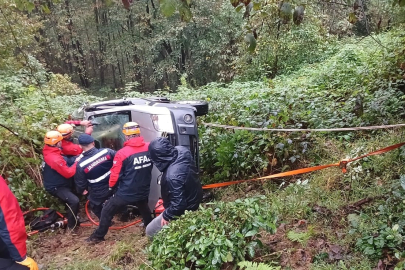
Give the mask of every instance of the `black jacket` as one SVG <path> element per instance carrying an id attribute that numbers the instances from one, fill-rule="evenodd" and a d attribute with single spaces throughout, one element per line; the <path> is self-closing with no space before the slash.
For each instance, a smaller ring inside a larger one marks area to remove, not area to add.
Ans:
<path id="1" fill-rule="evenodd" d="M 197 210 L 202 199 L 202 187 L 198 177 L 197 170 L 190 151 L 188 148 L 181 146 L 174 147 L 166 138 L 158 138 L 151 142 L 149 148 L 151 159 L 154 164 L 163 174 L 161 181 L 161 193 L 165 210 L 162 217 L 166 220 L 171 220 L 184 214 L 185 210 Z"/>
<path id="2" fill-rule="evenodd" d="M 84 190 L 88 189 L 89 193 L 88 199 L 93 203 L 98 204 L 102 203 L 109 197 L 109 187 L 108 185 L 110 176 L 110 172 L 116 152 L 113 150 L 106 148 L 96 149 L 98 148 L 93 148 L 83 153 L 82 152 L 80 161 L 77 164 L 75 179 L 76 188 L 78 193 L 82 194 Z"/>

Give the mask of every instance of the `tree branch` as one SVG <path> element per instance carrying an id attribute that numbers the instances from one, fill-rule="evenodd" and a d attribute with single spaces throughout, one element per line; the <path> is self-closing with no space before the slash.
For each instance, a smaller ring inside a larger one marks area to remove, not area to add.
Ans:
<path id="1" fill-rule="evenodd" d="M 2 124 L 0 124 L 0 126 L 8 131 L 16 137 L 21 141 L 28 145 L 32 146 L 35 152 L 40 155 L 42 154 L 40 150 L 33 146 L 36 145 L 31 141 L 27 139 L 22 137 L 17 133 L 15 132 L 10 128 Z"/>

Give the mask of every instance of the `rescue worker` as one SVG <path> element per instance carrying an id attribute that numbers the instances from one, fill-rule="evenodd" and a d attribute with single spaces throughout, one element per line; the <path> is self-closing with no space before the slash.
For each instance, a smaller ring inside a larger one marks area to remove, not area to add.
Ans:
<path id="1" fill-rule="evenodd" d="M 80 147 L 83 149 L 80 160 L 77 164 L 75 177 L 74 178 L 78 194 L 83 194 L 87 189 L 89 194 L 88 198 L 90 202 L 90 206 L 94 214 L 100 219 L 101 215 L 101 211 L 104 203 L 109 197 L 110 193 L 109 186 L 110 172 L 116 152 L 113 150 L 106 148 L 97 149 L 95 146 L 93 137 L 87 134 L 81 134 L 78 139 Z"/>
<path id="2" fill-rule="evenodd" d="M 146 228 L 146 234 L 150 239 L 172 220 L 182 215 L 187 210 L 197 210 L 202 199 L 202 186 L 199 180 L 197 169 L 189 149 L 183 146 L 178 146 L 174 147 L 167 138 L 158 138 L 150 143 L 149 148 L 150 157 L 153 163 L 163 174 L 160 184 L 161 186 L 161 195 L 163 200 L 164 212 L 152 221 Z"/>
<path id="3" fill-rule="evenodd" d="M 86 121 L 67 121 L 63 124 L 62 124 L 57 127 L 57 131 L 58 131 L 62 134 L 63 138 L 62 145 L 62 154 L 63 154 L 69 157 L 72 156 L 77 156 L 81 154 L 82 152 L 82 148 L 78 145 L 74 143 L 73 144 L 73 139 L 71 137 L 73 133 L 73 126 L 71 125 L 79 125 L 86 126 L 85 133 L 91 135 L 93 131 L 93 127 L 90 121 L 84 120 Z"/>
<path id="4" fill-rule="evenodd" d="M 143 219 L 144 226 L 146 227 L 152 219 L 150 209 L 148 205 L 148 199 L 150 188 L 152 164 L 149 158 L 148 148 L 149 144 L 145 142 L 141 134 L 139 125 L 135 122 L 129 122 L 124 124 L 122 132 L 124 133 L 126 140 L 123 148 L 116 153 L 110 175 L 109 184 L 110 189 L 118 188 L 116 192 L 105 204 L 102 210 L 99 226 L 87 240 L 88 242 L 97 243 L 104 240 L 104 237 L 107 233 L 114 215 L 119 212 L 127 205 L 136 205 Z"/>
<path id="5" fill-rule="evenodd" d="M 0 175 L 0 252 L 0 270 L 38 270 L 37 263 L 31 258 L 27 256 L 27 250 L 26 243 L 27 237 L 23 215 L 17 200 L 8 187 L 6 182 Z"/>
<path id="6" fill-rule="evenodd" d="M 71 178 L 73 177 L 76 171 L 76 162 L 70 167 L 68 167 L 67 163 L 61 151 L 63 136 L 57 131 L 50 131 L 46 133 L 44 140 L 45 145 L 43 149 L 44 163 L 45 163 L 43 173 L 43 183 L 46 191 L 63 201 L 67 206 L 67 214 L 68 222 L 67 227 L 72 230 L 78 225 L 77 215 L 79 210 L 79 199 L 72 191 L 73 182 Z"/>

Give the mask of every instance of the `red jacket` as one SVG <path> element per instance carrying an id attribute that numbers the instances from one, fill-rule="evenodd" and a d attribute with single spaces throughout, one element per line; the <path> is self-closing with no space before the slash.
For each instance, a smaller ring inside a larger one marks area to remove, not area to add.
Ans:
<path id="1" fill-rule="evenodd" d="M 24 219 L 19 205 L 17 200 L 8 187 L 4 179 L 0 175 L 0 250 L 4 244 L 9 253 L 12 260 L 17 261 L 23 261 L 26 257 L 26 251 L 27 253 L 26 245 L 27 233 L 26 235 Z"/>
<path id="2" fill-rule="evenodd" d="M 74 176 L 76 171 L 76 162 L 70 167 L 68 167 L 66 162 L 64 158 L 62 157 L 62 153 L 60 149 L 57 147 L 53 147 L 46 145 L 45 145 L 43 149 L 43 154 L 45 163 L 51 167 L 52 169 L 56 171 L 65 178 L 70 178 Z"/>
<path id="3" fill-rule="evenodd" d="M 74 142 L 69 139 L 66 139 L 62 140 L 62 153 L 67 156 L 75 156 L 79 155 L 83 152 L 82 148 L 78 145 L 73 143 Z M 66 121 L 65 123 L 68 124 L 75 125 L 79 126 L 81 121 Z M 85 131 L 85 133 L 91 135 L 91 130 L 87 127 Z"/>
<path id="4" fill-rule="evenodd" d="M 62 153 L 67 156 L 75 156 L 79 155 L 83 152 L 82 148 L 78 145 L 74 143 L 68 139 L 63 139 L 62 142 Z"/>
<path id="5" fill-rule="evenodd" d="M 150 189 L 151 175 L 152 168 L 153 166 L 151 161 L 150 161 L 148 149 L 149 143 L 145 143 L 143 137 L 135 137 L 125 142 L 124 147 L 117 152 L 114 158 L 109 181 L 109 187 L 112 188 L 118 183 L 118 188 L 116 194 L 123 199 L 132 202 L 140 201 L 148 198 Z"/>

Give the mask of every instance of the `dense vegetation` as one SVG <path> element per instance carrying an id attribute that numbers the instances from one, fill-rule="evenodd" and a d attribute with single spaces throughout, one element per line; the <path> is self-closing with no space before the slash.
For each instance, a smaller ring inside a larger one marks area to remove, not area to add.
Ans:
<path id="1" fill-rule="evenodd" d="M 42 190 L 40 166 L 42 139 L 45 132 L 68 118 L 70 113 L 84 103 L 112 97 L 155 95 L 165 95 L 175 100 L 198 99 L 210 102 L 210 113 L 199 121 L 202 179 L 205 184 L 264 175 L 309 166 L 334 162 L 403 141 L 403 130 L 335 133 L 236 131 L 205 126 L 204 122 L 250 127 L 287 128 L 325 128 L 400 123 L 405 115 L 405 62 L 403 21 L 405 0 L 382 1 L 370 0 L 310 1 L 305 5 L 298 1 L 216 1 L 154 0 L 117 2 L 108 0 L 82 1 L 52 1 L 2 0 L 0 4 L 0 21 L 2 36 L 0 44 L 0 174 L 8 180 L 23 209 L 57 203 Z M 331 169 L 297 177 L 241 185 L 214 191 L 216 202 L 202 206 L 199 211 L 187 214 L 167 228 L 148 246 L 143 242 L 148 252 L 144 262 L 120 260 L 124 254 L 138 252 L 139 246 L 127 238 L 113 250 L 110 257 L 89 262 L 85 257 L 64 269 L 122 269 L 139 267 L 161 269 L 183 269 L 187 268 L 217 269 L 239 265 L 251 269 L 367 269 L 402 268 L 405 263 L 405 226 L 403 202 L 405 193 L 404 149 L 352 163 L 347 174 Z"/>

